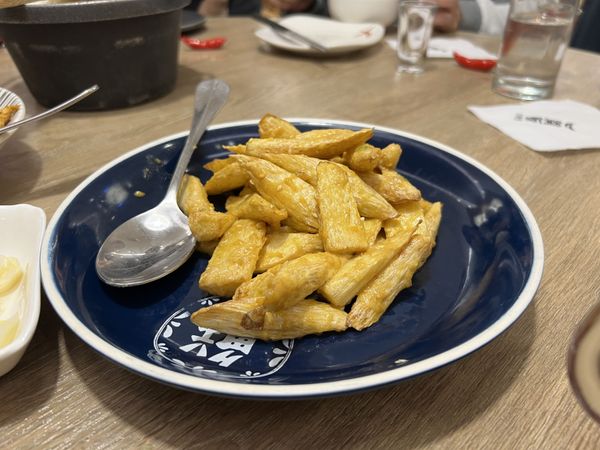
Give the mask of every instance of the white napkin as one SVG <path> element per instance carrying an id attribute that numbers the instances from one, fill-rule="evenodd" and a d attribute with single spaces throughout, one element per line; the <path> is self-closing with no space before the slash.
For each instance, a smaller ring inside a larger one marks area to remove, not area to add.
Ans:
<path id="1" fill-rule="evenodd" d="M 467 40 L 460 38 L 451 38 L 435 37 L 430 39 L 427 52 L 427 57 L 432 58 L 453 58 L 453 53 L 456 52 L 470 59 L 487 59 L 496 60 L 497 56 L 489 52 Z"/>
<path id="2" fill-rule="evenodd" d="M 468 109 L 481 120 L 493 126 L 512 138 L 537 151 L 554 151 L 574 149 L 600 148 L 600 112 L 596 107 L 570 100 L 552 101 L 554 100 L 506 105 L 483 107 L 470 105 Z"/>
<path id="3" fill-rule="evenodd" d="M 426 56 L 429 58 L 453 58 L 453 52 L 456 52 L 468 58 L 475 59 L 489 59 L 496 60 L 497 58 L 494 54 L 490 53 L 467 40 L 460 38 L 449 38 L 435 37 L 430 39 Z M 385 40 L 391 48 L 395 50 L 397 47 L 397 40 L 394 38 L 389 38 Z"/>

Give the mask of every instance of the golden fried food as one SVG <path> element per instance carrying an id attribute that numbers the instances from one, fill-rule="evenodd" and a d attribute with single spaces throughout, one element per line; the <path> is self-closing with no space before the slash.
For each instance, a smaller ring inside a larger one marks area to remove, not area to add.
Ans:
<path id="1" fill-rule="evenodd" d="M 263 272 L 277 265 L 295 258 L 311 253 L 323 251 L 323 246 L 321 238 L 318 234 L 304 233 L 294 233 L 279 231 L 281 232 L 272 232 L 267 235 L 267 240 L 260 253 L 256 268 L 256 272 Z"/>
<path id="2" fill-rule="evenodd" d="M 317 166 L 317 200 L 321 222 L 319 230 L 325 250 L 329 252 L 342 254 L 362 252 L 368 248 L 368 242 L 363 223 L 350 187 L 346 173 L 337 164 L 324 161 Z"/>
<path id="3" fill-rule="evenodd" d="M 400 145 L 396 143 L 392 143 L 382 149 L 379 161 L 379 166 L 384 167 L 390 169 L 395 169 L 397 166 L 402 153 L 402 150 Z"/>
<path id="4" fill-rule="evenodd" d="M 341 155 L 346 151 L 364 143 L 372 137 L 373 133 L 373 129 L 365 129 L 357 131 L 353 131 L 344 129 L 329 129 L 325 130 L 315 130 L 301 133 L 294 138 L 251 138 L 246 144 L 247 151 L 253 154 L 262 153 L 275 153 L 298 154 L 326 159 Z"/>
<path id="5" fill-rule="evenodd" d="M 185 174 L 178 191 L 178 202 L 179 206 L 184 213 L 189 216 L 192 210 L 211 210 L 215 209 L 208 199 L 208 197 L 203 185 L 199 178 L 188 174 Z"/>
<path id="6" fill-rule="evenodd" d="M 400 145 L 393 143 L 381 149 L 367 143 L 374 130 L 323 129 L 301 132 L 290 123 L 272 114 L 266 114 L 259 123 L 259 138 L 252 138 L 243 144 L 224 146 L 233 153 L 228 157 L 208 162 L 204 167 L 214 173 L 205 186 L 195 177 L 187 175 L 178 194 L 179 205 L 188 216 L 191 230 L 198 241 L 196 249 L 211 256 L 198 283 L 208 293 L 231 299 L 197 310 L 191 317 L 196 325 L 239 336 L 267 340 L 286 339 L 333 331 L 342 331 L 350 327 L 361 330 L 377 322 L 401 290 L 411 286 L 413 276 L 432 252 L 441 218 L 441 204 L 429 202 L 421 197 L 420 191 L 395 170 L 402 153 Z M 230 192 L 225 201 L 226 212 L 216 211 L 207 196 Z"/>
<path id="7" fill-rule="evenodd" d="M 300 131 L 292 124 L 272 114 L 266 114 L 260 119 L 258 126 L 259 134 L 260 138 L 293 138 L 299 135 Z"/>
<path id="8" fill-rule="evenodd" d="M 0 108 L 0 127 L 5 127 L 3 126 L 9 125 L 8 124 L 14 115 L 19 109 L 19 105 L 9 105 L 2 108 Z"/>
<path id="9" fill-rule="evenodd" d="M 319 291 L 332 305 L 339 308 L 343 307 L 351 301 L 363 288 L 397 256 L 410 239 L 412 233 L 404 235 L 400 234 L 377 242 L 364 253 L 349 260 L 341 268 Z"/>
<path id="10" fill-rule="evenodd" d="M 378 219 L 366 219 L 363 223 L 364 228 L 367 239 L 368 245 L 369 247 L 373 245 L 377 239 L 379 235 L 382 228 L 382 221 Z"/>
<path id="11" fill-rule="evenodd" d="M 361 215 L 370 218 L 377 218 L 383 220 L 393 217 L 397 214 L 392 205 L 387 202 L 382 196 L 369 186 L 353 171 L 344 165 L 338 164 L 340 168 L 345 171 L 354 197 Z M 323 160 L 316 158 L 310 157 L 303 155 L 293 155 L 270 153 L 262 153 L 258 152 L 252 155 L 268 161 L 293 174 L 310 184 L 311 186 L 316 187 L 317 183 L 317 175 L 316 171 L 318 164 Z M 245 154 L 251 154 L 250 151 Z"/>
<path id="12" fill-rule="evenodd" d="M 232 214 L 219 212 L 211 210 L 206 210 L 194 209 L 189 215 L 188 217 L 190 229 L 196 240 L 202 242 L 216 240 L 222 236 L 236 220 L 236 216 Z"/>
<path id="13" fill-rule="evenodd" d="M 298 177 L 265 160 L 239 155 L 239 159 L 242 165 L 247 171 L 253 184 L 259 193 L 278 208 L 287 210 L 289 217 L 302 224 L 312 231 L 318 231 L 319 225 L 318 212 L 315 191 L 313 187 Z"/>
<path id="14" fill-rule="evenodd" d="M 344 153 L 344 161 L 352 170 L 362 172 L 371 171 L 378 167 L 381 156 L 381 151 L 380 149 L 369 144 L 363 144 Z"/>
<path id="15" fill-rule="evenodd" d="M 404 250 L 360 292 L 350 311 L 348 318 L 349 326 L 359 330 L 370 326 L 378 320 L 401 290 L 411 287 L 413 274 L 420 268 L 429 256 L 435 244 L 435 239 L 441 218 L 441 202 L 433 204 L 425 216 L 425 220 L 421 223 Z"/>
<path id="16" fill-rule="evenodd" d="M 199 280 L 199 287 L 209 293 L 222 296 L 231 297 L 242 283 L 251 279 L 261 250 L 265 240 L 266 226 L 263 222 L 245 219 L 239 219 L 227 230 L 214 250 L 206 268 Z"/>
<path id="17" fill-rule="evenodd" d="M 404 177 L 394 170 L 385 168 L 381 168 L 381 174 L 374 172 L 363 172 L 359 174 L 361 179 L 370 186 L 393 205 L 407 201 L 419 200 L 422 197 L 420 191 L 415 187 Z"/>
<path id="18" fill-rule="evenodd" d="M 228 158 L 220 159 L 215 159 L 207 163 L 202 166 L 206 169 L 209 170 L 214 173 L 217 172 L 222 169 L 231 164 L 236 163 L 235 159 L 231 157 L 226 157 Z"/>
<path id="19" fill-rule="evenodd" d="M 299 302 L 315 291 L 336 273 L 342 263 L 342 259 L 334 255 L 322 252 L 307 254 L 274 267 L 239 287 L 236 291 L 234 298 L 260 298 L 259 306 L 249 312 L 242 323 L 244 327 L 253 329 L 262 328 L 265 311 L 275 311 L 284 310 Z"/>
<path id="20" fill-rule="evenodd" d="M 325 303 L 310 299 L 303 300 L 287 309 L 275 312 L 266 312 L 261 329 L 247 329 L 242 327 L 241 323 L 246 314 L 257 307 L 258 299 L 243 298 L 219 303 L 199 310 L 192 314 L 191 319 L 193 323 L 200 327 L 213 329 L 236 336 L 255 338 L 265 340 L 275 340 L 299 338 L 311 334 L 318 334 L 330 331 L 344 331 L 347 327 L 347 314 L 343 311 L 332 307 Z"/>
<path id="21" fill-rule="evenodd" d="M 238 161 L 234 159 L 233 161 L 214 173 L 212 177 L 205 183 L 205 188 L 208 195 L 216 195 L 243 187 L 248 182 L 249 178 L 247 172 L 242 167 Z"/>
<path id="22" fill-rule="evenodd" d="M 238 198 L 241 200 L 227 206 L 226 206 L 227 210 L 237 217 L 248 219 L 261 220 L 265 222 L 275 229 L 279 229 L 281 221 L 285 220 L 288 216 L 287 210 L 278 208 L 256 193 L 255 193 Z"/>

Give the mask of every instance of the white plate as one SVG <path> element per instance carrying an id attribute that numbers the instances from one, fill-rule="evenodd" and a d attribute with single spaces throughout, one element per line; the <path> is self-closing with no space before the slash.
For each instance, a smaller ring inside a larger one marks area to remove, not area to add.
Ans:
<path id="1" fill-rule="evenodd" d="M 313 40 L 327 48 L 326 54 L 339 54 L 351 52 L 372 46 L 381 41 L 385 33 L 384 27 L 376 23 L 364 23 L 360 24 L 344 23 L 330 19 L 306 15 L 292 15 L 282 18 L 279 22 L 280 24 Z M 297 53 L 322 55 L 322 53 L 312 48 L 306 44 L 283 37 L 268 27 L 264 27 L 257 30 L 254 34 L 261 40 L 277 48 Z"/>
<path id="2" fill-rule="evenodd" d="M 39 260 L 41 244 L 46 224 L 45 213 L 39 208 L 30 205 L 23 204 L 0 207 L 0 254 L 16 257 L 24 268 L 26 273 L 25 284 L 25 302 L 22 310 L 20 327 L 14 340 L 5 347 L 0 348 L 0 376 L 13 369 L 24 353 L 32 338 L 37 325 L 40 311 L 40 265 Z"/>

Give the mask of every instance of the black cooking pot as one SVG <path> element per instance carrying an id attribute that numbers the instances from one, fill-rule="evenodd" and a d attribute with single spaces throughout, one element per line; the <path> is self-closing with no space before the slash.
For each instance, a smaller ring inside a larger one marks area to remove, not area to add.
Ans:
<path id="1" fill-rule="evenodd" d="M 38 102 L 47 107 L 53 106 L 94 84 L 99 84 L 100 90 L 74 106 L 74 110 L 98 110 L 131 106 L 166 94 L 172 90 L 176 82 L 181 10 L 190 0 L 88 0 L 58 4 L 35 3 L 24 6 L 0 10 L 0 35 L 28 87 Z"/>

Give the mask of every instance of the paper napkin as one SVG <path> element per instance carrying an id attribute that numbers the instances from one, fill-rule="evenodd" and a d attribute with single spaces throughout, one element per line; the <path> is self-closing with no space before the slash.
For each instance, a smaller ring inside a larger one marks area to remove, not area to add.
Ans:
<path id="1" fill-rule="evenodd" d="M 449 38 L 435 37 L 430 39 L 426 56 L 429 58 L 453 58 L 453 52 L 456 52 L 468 58 L 475 59 L 491 59 L 496 60 L 497 56 L 479 47 L 467 40 L 460 38 Z M 395 38 L 389 38 L 385 40 L 392 49 L 396 49 L 397 45 L 397 42 Z"/>
<path id="2" fill-rule="evenodd" d="M 455 51 L 465 57 L 472 59 L 485 59 L 496 60 L 497 56 L 479 47 L 467 40 L 460 38 L 449 38 L 435 37 L 430 39 L 427 54 L 427 58 L 452 58 Z"/>
<path id="3" fill-rule="evenodd" d="M 481 120 L 491 125 L 517 141 L 536 151 L 554 151 L 593 148 L 600 148 L 600 111 L 595 107 L 582 103 L 570 100 L 563 100 L 557 101 L 551 100 L 509 105 L 491 106 L 483 107 L 470 105 L 467 109 Z"/>

